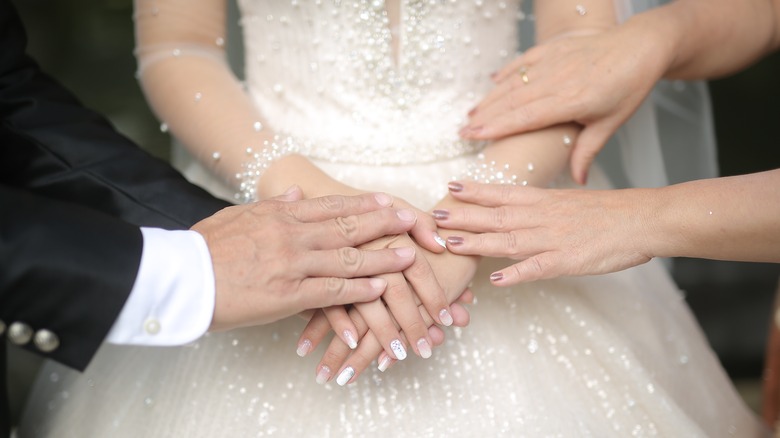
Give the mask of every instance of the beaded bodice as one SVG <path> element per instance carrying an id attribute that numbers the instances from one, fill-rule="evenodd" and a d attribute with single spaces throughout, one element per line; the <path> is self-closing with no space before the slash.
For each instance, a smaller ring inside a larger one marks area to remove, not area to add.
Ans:
<path id="1" fill-rule="evenodd" d="M 399 2 L 378 0 L 280 1 L 240 0 L 245 46 L 246 83 L 265 118 L 274 129 L 297 137 L 306 155 L 326 160 L 370 164 L 401 164 L 433 161 L 462 155 L 477 150 L 478 144 L 459 140 L 457 133 L 469 109 L 490 87 L 490 74 L 510 60 L 517 47 L 517 1 L 443 1 L 403 0 Z"/>

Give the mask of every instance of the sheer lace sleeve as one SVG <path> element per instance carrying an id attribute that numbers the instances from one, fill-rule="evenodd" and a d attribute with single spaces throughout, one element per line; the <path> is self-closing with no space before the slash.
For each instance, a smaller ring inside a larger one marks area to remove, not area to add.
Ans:
<path id="1" fill-rule="evenodd" d="M 196 2 L 188 0 L 135 0 L 136 53 L 140 83 L 150 105 L 165 127 L 184 144 L 197 159 L 239 191 L 237 201 L 248 201 L 255 198 L 254 186 L 258 172 L 257 162 L 265 162 L 256 155 L 266 153 L 266 162 L 282 152 L 284 145 L 274 145 L 274 133 L 265 128 L 263 116 L 232 72 L 226 60 L 225 49 L 226 4 L 224 0 Z"/>

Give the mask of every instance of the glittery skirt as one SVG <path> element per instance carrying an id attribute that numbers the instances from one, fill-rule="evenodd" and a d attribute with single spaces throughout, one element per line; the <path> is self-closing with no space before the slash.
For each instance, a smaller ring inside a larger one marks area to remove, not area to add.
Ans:
<path id="1" fill-rule="evenodd" d="M 447 342 L 428 361 L 413 356 L 381 374 L 373 366 L 348 387 L 315 384 L 315 370 L 322 348 L 302 359 L 296 355 L 296 341 L 305 323 L 297 317 L 268 326 L 207 335 L 196 343 L 179 348 L 102 347 L 85 373 L 79 374 L 52 362 L 44 365 L 29 399 L 20 437 L 202 437 L 315 436 L 319 437 L 556 436 L 663 436 L 667 437 L 762 436 L 767 432 L 741 400 L 711 350 L 680 293 L 661 263 L 655 261 L 623 272 L 608 275 L 541 281 L 504 289 L 494 288 L 486 280 L 492 271 L 509 263 L 505 260 L 483 261 L 472 286 L 478 300 L 470 309 L 472 323 L 465 329 L 446 329 Z M 381 168 L 323 163 L 322 167 L 335 176 L 359 187 L 390 192 L 427 209 L 445 189 L 446 182 L 461 171 L 467 160 L 463 158 L 437 164 Z M 595 172 L 590 182 L 599 188 L 608 184 Z"/>

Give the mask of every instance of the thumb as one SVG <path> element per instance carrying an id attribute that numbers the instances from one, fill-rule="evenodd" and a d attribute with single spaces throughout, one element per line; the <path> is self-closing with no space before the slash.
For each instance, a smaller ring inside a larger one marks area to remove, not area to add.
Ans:
<path id="1" fill-rule="evenodd" d="M 294 202 L 303 199 L 303 194 L 302 190 L 299 186 L 294 184 L 287 189 L 282 195 L 277 196 L 271 199 L 286 202 Z"/>
<path id="2" fill-rule="evenodd" d="M 578 184 L 585 185 L 590 167 L 612 133 L 612 130 L 605 126 L 598 124 L 586 126 L 579 135 L 575 143 L 570 162 L 571 172 L 573 178 Z"/>

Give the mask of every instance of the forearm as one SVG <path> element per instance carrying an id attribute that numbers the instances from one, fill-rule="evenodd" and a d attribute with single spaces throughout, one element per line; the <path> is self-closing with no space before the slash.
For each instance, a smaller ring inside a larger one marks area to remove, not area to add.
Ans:
<path id="1" fill-rule="evenodd" d="M 695 181 L 657 189 L 644 190 L 644 196 L 637 196 L 637 206 L 644 204 L 642 209 L 647 225 L 647 244 L 652 255 L 666 257 L 676 256 L 747 261 L 780 262 L 780 179 L 780 169 L 754 174 Z"/>
<path id="2" fill-rule="evenodd" d="M 677 0 L 668 4 L 632 17 L 623 26 L 645 36 L 641 40 L 657 46 L 656 55 L 666 67 L 665 77 L 676 79 L 704 79 L 726 75 L 742 69 L 780 46 L 778 27 L 780 20 L 780 1 L 776 0 Z"/>

